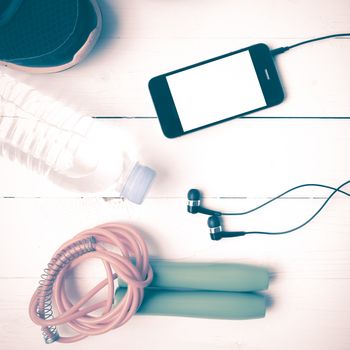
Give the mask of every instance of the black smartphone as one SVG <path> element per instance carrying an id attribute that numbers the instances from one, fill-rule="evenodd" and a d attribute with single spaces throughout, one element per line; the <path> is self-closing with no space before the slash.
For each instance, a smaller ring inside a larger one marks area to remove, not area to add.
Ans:
<path id="1" fill-rule="evenodd" d="M 173 138 L 240 116 L 276 105 L 283 101 L 284 94 L 269 47 L 264 44 L 257 44 L 252 46 L 179 69 L 152 78 L 149 83 L 149 88 L 152 98 L 165 137 Z"/>

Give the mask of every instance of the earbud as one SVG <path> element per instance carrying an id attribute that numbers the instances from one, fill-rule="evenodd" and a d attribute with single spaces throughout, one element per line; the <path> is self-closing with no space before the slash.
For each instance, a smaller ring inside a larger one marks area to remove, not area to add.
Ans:
<path id="1" fill-rule="evenodd" d="M 220 240 L 221 238 L 230 237 L 235 237 L 242 236 L 246 234 L 246 232 L 237 231 L 229 232 L 225 232 L 222 227 L 221 222 L 220 216 L 215 215 L 208 217 L 208 226 L 210 229 L 210 235 L 212 240 Z"/>
<path id="2" fill-rule="evenodd" d="M 210 229 L 210 235 L 212 240 L 219 240 L 222 238 L 221 234 L 223 230 L 220 218 L 217 216 L 210 216 L 208 219 L 208 226 Z"/>
<path id="3" fill-rule="evenodd" d="M 222 227 L 220 218 L 222 214 L 221 212 L 210 210 L 205 208 L 201 206 L 201 198 L 200 191 L 196 189 L 192 189 L 188 192 L 187 199 L 188 197 L 187 211 L 193 214 L 200 213 L 204 214 L 211 215 L 208 219 L 208 225 L 210 229 L 210 235 L 212 240 L 220 240 L 221 238 L 242 236 L 246 234 L 245 232 L 233 231 L 235 232 L 225 232 Z"/>
<path id="4" fill-rule="evenodd" d="M 200 208 L 200 194 L 199 190 L 195 189 L 190 189 L 187 196 L 188 200 L 187 211 L 190 213 L 194 214 L 198 213 L 198 209 Z"/>
<path id="5" fill-rule="evenodd" d="M 214 215 L 219 216 L 222 214 L 219 212 L 207 209 L 203 207 L 201 207 L 201 198 L 200 191 L 196 189 L 191 189 L 188 193 L 187 197 L 188 199 L 187 210 L 188 212 L 193 214 L 200 213 L 208 215 Z"/>

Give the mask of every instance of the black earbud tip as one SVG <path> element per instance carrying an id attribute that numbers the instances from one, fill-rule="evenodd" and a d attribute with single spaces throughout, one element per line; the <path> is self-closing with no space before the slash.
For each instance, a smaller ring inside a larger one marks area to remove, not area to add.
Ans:
<path id="1" fill-rule="evenodd" d="M 210 228 L 215 228 L 220 226 L 221 224 L 221 222 L 219 216 L 215 215 L 209 217 L 207 222 L 208 222 L 209 229 Z"/>
<path id="2" fill-rule="evenodd" d="M 191 189 L 191 191 L 190 189 L 187 196 L 188 200 L 192 200 L 195 201 L 200 200 L 200 194 L 199 190 L 195 189 Z"/>

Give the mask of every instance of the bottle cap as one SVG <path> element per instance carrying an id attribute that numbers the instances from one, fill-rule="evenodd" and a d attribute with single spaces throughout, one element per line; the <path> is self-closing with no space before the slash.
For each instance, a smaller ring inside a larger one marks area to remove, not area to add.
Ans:
<path id="1" fill-rule="evenodd" d="M 141 204 L 145 197 L 156 174 L 154 170 L 146 166 L 143 166 L 137 163 L 132 170 L 127 180 L 121 193 L 121 197 L 122 196 L 126 198 L 132 202 L 137 204 Z"/>

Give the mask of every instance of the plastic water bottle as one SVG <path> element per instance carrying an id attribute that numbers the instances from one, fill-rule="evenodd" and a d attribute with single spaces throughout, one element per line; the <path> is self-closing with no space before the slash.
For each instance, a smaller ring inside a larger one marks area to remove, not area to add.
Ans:
<path id="1" fill-rule="evenodd" d="M 125 132 L 105 127 L 99 120 L 85 116 L 66 106 L 62 103 L 44 95 L 32 87 L 11 77 L 4 72 L 0 72 L 0 154 L 12 160 L 20 162 L 35 171 L 48 177 L 51 181 L 68 189 L 83 192 L 91 193 L 111 190 L 135 203 L 141 204 L 155 176 L 155 172 L 151 169 L 138 163 L 137 158 L 137 152 L 133 143 Z"/>

